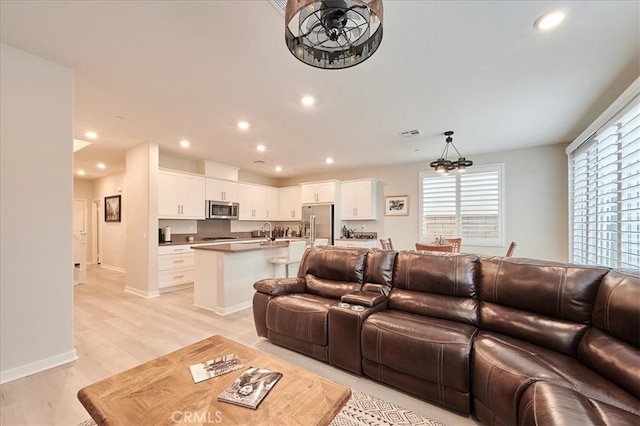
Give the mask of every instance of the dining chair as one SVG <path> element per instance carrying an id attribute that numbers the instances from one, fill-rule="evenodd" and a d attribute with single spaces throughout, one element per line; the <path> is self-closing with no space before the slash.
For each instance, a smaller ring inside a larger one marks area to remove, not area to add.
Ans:
<path id="1" fill-rule="evenodd" d="M 427 251 L 448 252 L 454 252 L 453 250 L 453 246 L 451 245 L 428 245 L 417 243 L 414 245 L 416 246 L 416 250 L 421 251 Z"/>
<path id="2" fill-rule="evenodd" d="M 513 241 L 512 241 L 509 246 L 506 255 L 506 257 L 510 257 L 512 256 L 514 251 L 516 247 L 516 243 Z"/>
<path id="3" fill-rule="evenodd" d="M 385 250 L 393 250 L 393 245 L 390 237 L 385 239 L 380 239 L 381 248 Z"/>
<path id="4" fill-rule="evenodd" d="M 446 238 L 445 241 L 447 243 L 454 247 L 453 248 L 452 252 L 456 253 L 460 253 L 461 242 L 462 238 Z"/>
<path id="5" fill-rule="evenodd" d="M 282 277 L 283 275 L 281 267 L 284 266 L 284 277 L 290 277 L 289 269 L 291 265 L 299 264 L 306 248 L 306 241 L 302 240 L 299 241 L 290 241 L 289 243 L 287 257 L 282 257 L 272 258 L 268 260 L 268 262 L 274 264 L 278 270 L 275 272 L 276 277 Z"/>

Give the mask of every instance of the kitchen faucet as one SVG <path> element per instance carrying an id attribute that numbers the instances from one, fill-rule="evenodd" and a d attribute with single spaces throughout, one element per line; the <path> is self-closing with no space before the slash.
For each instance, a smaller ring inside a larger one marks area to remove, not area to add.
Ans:
<path id="1" fill-rule="evenodd" d="M 262 225 L 261 230 L 263 233 L 264 231 L 264 229 L 268 224 L 269 228 L 269 234 L 268 236 L 270 240 L 272 237 L 272 224 L 270 222 L 266 222 Z"/>

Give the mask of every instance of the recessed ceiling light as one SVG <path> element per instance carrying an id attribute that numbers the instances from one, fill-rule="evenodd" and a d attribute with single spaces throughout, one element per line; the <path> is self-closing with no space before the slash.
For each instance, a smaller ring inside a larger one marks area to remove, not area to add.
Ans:
<path id="1" fill-rule="evenodd" d="M 86 137 L 93 140 L 94 138 L 95 140 L 98 136 L 97 133 L 96 133 L 92 131 L 88 131 L 86 132 L 85 133 L 85 137 Z"/>
<path id="2" fill-rule="evenodd" d="M 327 158 L 326 159 L 326 164 L 333 164 L 334 162 L 333 158 L 329 157 Z"/>
<path id="3" fill-rule="evenodd" d="M 563 12 L 559 11 L 554 11 L 556 12 L 551 12 L 543 15 L 538 18 L 534 23 L 534 28 L 541 30 L 549 30 L 559 25 L 563 20 L 565 16 Z"/>
<path id="4" fill-rule="evenodd" d="M 302 105 L 306 106 L 310 106 L 314 105 L 315 101 L 315 98 L 307 95 L 307 96 L 302 97 L 301 100 Z"/>
<path id="5" fill-rule="evenodd" d="M 248 130 L 250 126 L 250 125 L 248 122 L 244 121 L 239 121 L 237 125 L 240 130 Z"/>
<path id="6" fill-rule="evenodd" d="M 186 148 L 190 147 L 190 142 L 187 140 L 181 140 L 179 143 L 182 148 Z"/>
<path id="7" fill-rule="evenodd" d="M 280 166 L 276 166 L 275 169 L 276 172 L 280 172 L 282 171 L 282 167 Z"/>
<path id="8" fill-rule="evenodd" d="M 77 175 L 84 176 L 86 174 L 84 170 L 83 169 L 79 169 L 76 173 Z"/>
<path id="9" fill-rule="evenodd" d="M 100 169 L 106 169 L 106 165 L 103 163 L 101 162 L 97 164 L 97 167 Z"/>
<path id="10" fill-rule="evenodd" d="M 261 144 L 256 147 L 256 148 L 258 152 L 265 152 L 266 150 L 266 146 Z"/>

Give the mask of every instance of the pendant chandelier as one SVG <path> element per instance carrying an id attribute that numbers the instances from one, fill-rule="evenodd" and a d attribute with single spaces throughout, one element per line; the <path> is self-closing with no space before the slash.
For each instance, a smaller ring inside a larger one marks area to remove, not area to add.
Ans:
<path id="1" fill-rule="evenodd" d="M 447 131 L 443 134 L 446 136 L 446 145 L 440 158 L 430 163 L 430 167 L 434 168 L 436 172 L 447 175 L 450 170 L 456 169 L 460 173 L 465 172 L 467 167 L 472 166 L 473 162 L 463 157 L 453 143 L 452 135 L 455 133 L 452 131 Z M 458 155 L 458 160 L 454 161 L 448 160 L 448 153 L 450 144 Z"/>
<path id="2" fill-rule="evenodd" d="M 288 49 L 297 59 L 310 66 L 325 69 L 343 69 L 359 64 L 372 56 L 382 41 L 382 31 L 383 9 L 382 0 L 288 0 L 285 13 L 285 37 Z"/>

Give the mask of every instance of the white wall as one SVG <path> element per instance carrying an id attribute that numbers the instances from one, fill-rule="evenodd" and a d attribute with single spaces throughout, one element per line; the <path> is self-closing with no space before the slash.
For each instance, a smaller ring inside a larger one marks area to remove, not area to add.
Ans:
<path id="1" fill-rule="evenodd" d="M 158 144 L 142 144 L 128 150 L 126 156 L 126 175 L 127 189 L 131 195 L 128 199 L 128 204 L 125 213 L 127 226 L 126 233 L 126 252 L 127 264 L 126 291 L 145 297 L 151 297 L 158 296 L 158 184 Z"/>
<path id="2" fill-rule="evenodd" d="M 102 245 L 101 266 L 123 272 L 126 272 L 126 258 L 125 254 L 126 246 L 126 226 L 127 216 L 126 212 L 129 207 L 126 187 L 125 182 L 125 173 L 120 173 L 108 176 L 93 181 L 93 198 L 102 200 L 102 208 L 104 213 L 104 197 L 108 196 L 121 195 L 121 222 L 105 222 L 102 214 Z"/>
<path id="3" fill-rule="evenodd" d="M 10 381 L 76 359 L 73 343 L 72 199 L 73 71 L 0 43 L 0 228 L 1 236 L 0 248 L 0 382 Z"/>
<path id="4" fill-rule="evenodd" d="M 567 157 L 564 151 L 566 144 L 557 144 L 539 147 L 470 156 L 475 165 L 505 163 L 505 177 L 506 243 L 517 241 L 516 256 L 562 261 L 568 261 Z M 428 161 L 423 161 L 396 166 L 356 170 L 345 172 L 334 172 L 300 178 L 279 180 L 279 186 L 291 186 L 301 182 L 334 179 L 344 180 L 364 178 L 379 178 L 378 200 L 379 212 L 377 221 L 348 221 L 346 226 L 359 228 L 365 225 L 365 231 L 378 232 L 379 237 L 391 237 L 395 248 L 401 250 L 414 249 L 419 236 L 418 175 L 420 171 L 429 170 Z M 409 216 L 385 217 L 381 209 L 384 195 L 398 195 L 409 194 Z M 465 246 L 463 241 L 462 251 L 494 255 L 504 255 L 507 247 L 485 247 Z"/>

